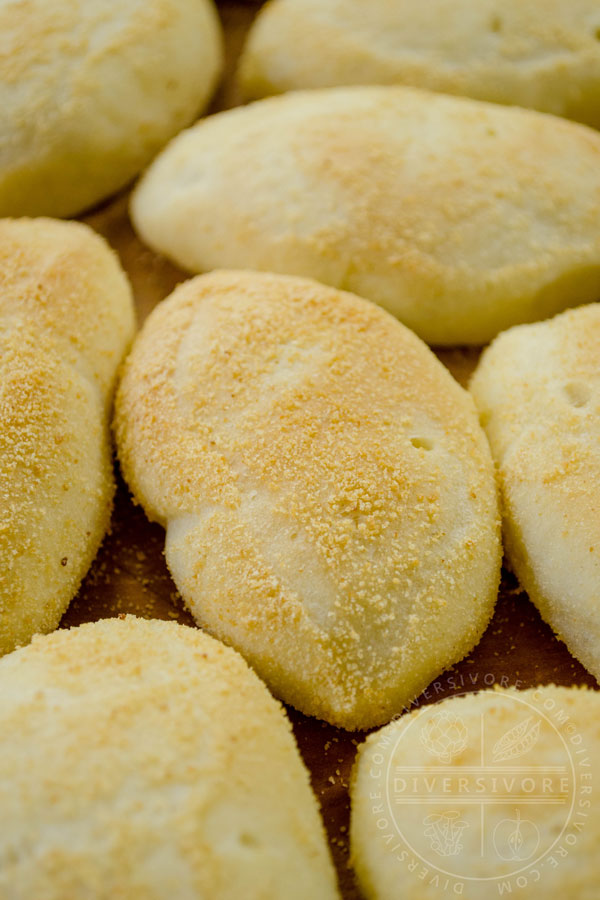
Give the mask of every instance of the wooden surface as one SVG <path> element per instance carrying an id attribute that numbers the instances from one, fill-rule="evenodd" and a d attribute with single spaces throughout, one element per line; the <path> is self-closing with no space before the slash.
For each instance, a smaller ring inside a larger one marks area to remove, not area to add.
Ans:
<path id="1" fill-rule="evenodd" d="M 164 531 L 148 522 L 141 508 L 134 506 L 125 487 L 119 478 L 111 531 L 80 591 L 63 620 L 64 627 L 129 611 L 142 616 L 174 619 L 193 625 L 168 574 L 163 555 Z M 505 573 L 494 618 L 477 648 L 466 660 L 441 676 L 417 703 L 430 703 L 454 693 L 479 689 L 497 683 L 526 687 L 544 683 L 596 685 L 595 680 L 572 658 L 564 646 L 556 640 L 511 576 Z M 313 785 L 320 802 L 340 880 L 343 897 L 349 900 L 359 897 L 348 862 L 348 782 L 357 744 L 365 737 L 360 734 L 350 734 L 289 710 L 299 747 L 313 778 Z M 156 304 L 187 276 L 144 247 L 134 235 L 127 217 L 127 195 L 122 195 L 84 219 L 107 238 L 118 253 L 132 281 L 140 324 Z M 252 3 L 220 3 L 220 8 L 227 35 L 228 74 L 210 111 L 233 106 L 238 100 L 232 71 L 249 21 L 257 5 Z M 440 357 L 463 384 L 477 359 L 473 352 L 459 349 L 440 352 Z"/>

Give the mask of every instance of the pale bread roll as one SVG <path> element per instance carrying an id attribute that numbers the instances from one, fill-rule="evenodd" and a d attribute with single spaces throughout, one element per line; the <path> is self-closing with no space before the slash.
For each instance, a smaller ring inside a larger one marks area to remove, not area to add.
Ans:
<path id="1" fill-rule="evenodd" d="M 0 109 L 0 215 L 75 215 L 121 188 L 139 172 L 174 134 L 191 123 L 212 94 L 221 66 L 221 34 L 213 0 L 0 0 L 0 80 L 3 100 Z"/>
<path id="2" fill-rule="evenodd" d="M 239 69 L 242 90 L 248 99 L 294 89 L 356 84 L 406 84 L 478 99 L 530 107 L 600 127 L 600 7 L 597 0 L 444 0 L 368 0 L 270 0 L 259 13 L 248 38 Z"/>
<path id="3" fill-rule="evenodd" d="M 503 499 L 506 554 L 521 583 L 546 620 L 571 651 L 596 677 L 600 679 L 600 303 L 562 314 L 549 322 L 515 328 L 499 336 L 484 354 L 469 386 L 484 423 L 498 468 Z"/>
<path id="4" fill-rule="evenodd" d="M 284 712 L 237 654 L 194 628 L 157 620 L 147 621 L 130 617 L 95 622 L 45 637 L 0 660 L 0 783 L 3 803 L 0 824 L 0 896 L 22 900 L 116 900 L 262 900 L 266 898 L 333 900 L 339 896 L 315 799 Z"/>
<path id="5" fill-rule="evenodd" d="M 352 778 L 351 856 L 365 900 L 437 900 L 458 896 L 466 900 L 489 900 L 494 897 L 515 896 L 525 900 L 596 900 L 599 882 L 600 804 L 596 790 L 600 744 L 600 694 L 591 690 L 550 685 L 523 691 L 493 690 L 451 698 L 408 714 L 369 736 L 360 747 Z"/>
<path id="6" fill-rule="evenodd" d="M 114 487 L 109 422 L 109 415 L 116 370 L 135 330 L 130 286 L 115 256 L 103 239 L 82 224 L 23 219 L 0 221 L 0 655 L 29 640 L 35 632 L 54 630 L 92 562 L 109 522 Z"/>
<path id="7" fill-rule="evenodd" d="M 222 267 L 247 268 L 313 277 L 332 286 L 353 291 L 384 306 L 431 344 L 484 343 L 509 325 L 538 319 L 600 296 L 600 136 L 589 129 L 541 114 L 396 87 L 337 89 L 290 94 L 210 117 L 176 138 L 154 162 L 134 192 L 131 209 L 134 223 L 143 240 L 192 272 Z"/>
<path id="8" fill-rule="evenodd" d="M 166 560 L 177 585 L 198 623 L 242 653 L 275 694 L 304 712 L 352 730 L 387 721 L 445 668 L 469 653 L 489 621 L 498 588 L 500 551 L 495 482 L 489 451 L 469 397 L 421 341 L 386 313 L 365 301 L 306 280 L 248 272 L 221 272 L 199 277 L 182 285 L 150 315 L 126 363 L 116 399 L 116 437 L 123 474 L 150 518 L 166 526 Z"/>

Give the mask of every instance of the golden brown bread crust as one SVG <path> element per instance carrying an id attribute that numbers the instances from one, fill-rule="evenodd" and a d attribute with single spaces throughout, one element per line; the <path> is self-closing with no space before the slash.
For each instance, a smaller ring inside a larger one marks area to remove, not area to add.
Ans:
<path id="1" fill-rule="evenodd" d="M 596 300 L 600 293 L 600 134 L 582 126 L 527 110 L 504 107 L 401 87 L 357 87 L 298 92 L 266 100 L 206 118 L 174 139 L 149 168 L 131 197 L 133 223 L 144 241 L 192 272 L 222 268 L 247 268 L 309 277 L 378 302 L 431 344 L 480 344 L 509 326 L 550 316 L 566 307 Z"/>
<path id="2" fill-rule="evenodd" d="M 122 187 L 138 173 L 173 135 L 193 121 L 212 93 L 221 67 L 222 58 L 220 24 L 211 0 L 7 0 L 0 0 L 0 82 L 2 86 L 2 104 L 0 108 L 0 215 L 75 215 Z"/>
<path id="3" fill-rule="evenodd" d="M 36 639 L 27 647 L 0 659 L 0 788 L 3 802 L 0 823 L 0 896 L 30 900 L 74 900 L 88 896 L 98 900 L 263 900 L 267 898 L 334 900 L 338 895 L 318 810 L 286 716 L 239 655 L 193 628 L 156 620 L 129 618 L 104 620 Z"/>
<path id="4" fill-rule="evenodd" d="M 469 652 L 489 621 L 498 585 L 500 550 L 494 477 L 489 452 L 469 398 L 420 340 L 391 317 L 364 300 L 306 280 L 247 272 L 220 272 L 185 282 L 151 314 L 126 364 L 116 403 L 116 435 L 123 474 L 149 516 L 167 526 L 166 557 L 175 581 L 199 623 L 242 652 L 277 695 L 306 712 L 351 729 L 384 722 L 421 691 L 437 673 Z"/>
<path id="5" fill-rule="evenodd" d="M 84 225 L 43 220 L 0 220 L 0 655 L 29 640 L 34 632 L 54 629 L 90 565 L 109 522 L 114 487 L 108 419 L 117 367 L 133 333 L 134 322 L 131 290 L 115 256 L 102 239 Z"/>
<path id="6" fill-rule="evenodd" d="M 512 329 L 499 336 L 484 353 L 469 387 L 482 416 L 497 466 L 503 498 L 504 528 L 507 556 L 523 586 L 549 625 L 596 678 L 600 678 L 600 390 L 599 356 L 600 348 L 600 304 L 594 304 L 564 313 L 547 322 Z"/>
<path id="7" fill-rule="evenodd" d="M 243 93 L 251 99 L 295 89 L 357 84 L 405 84 L 478 99 L 529 107 L 584 122 L 595 127 L 600 127 L 600 11 L 596 0 L 486 0 L 429 0 L 423 4 L 410 0 L 369 0 L 368 10 L 363 0 L 271 0 L 261 9 L 249 35 L 239 70 Z"/>

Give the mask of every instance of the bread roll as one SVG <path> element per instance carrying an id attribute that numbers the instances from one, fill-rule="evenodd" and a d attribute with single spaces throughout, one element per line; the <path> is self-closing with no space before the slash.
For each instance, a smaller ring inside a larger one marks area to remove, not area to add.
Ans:
<path id="1" fill-rule="evenodd" d="M 221 29 L 211 0 L 0 0 L 0 82 L 3 88 L 0 109 L 0 215 L 75 215 L 121 188 L 138 173 L 173 135 L 193 121 L 212 93 L 221 65 Z"/>
<path id="2" fill-rule="evenodd" d="M 249 35 L 240 66 L 241 88 L 248 99 L 295 89 L 357 84 L 406 84 L 478 99 L 530 107 L 600 127 L 600 9 L 597 0 L 462 0 L 372 0 L 366 5 L 363 0 L 271 0 L 261 11 Z"/>
<path id="3" fill-rule="evenodd" d="M 84 225 L 43 220 L 0 220 L 0 655 L 29 640 L 35 632 L 54 630 L 88 569 L 108 526 L 114 487 L 108 421 L 117 367 L 133 334 L 134 322 L 131 290 L 115 256 L 103 240 Z"/>
<path id="4" fill-rule="evenodd" d="M 150 518 L 166 526 L 166 559 L 175 581 L 197 622 L 240 651 L 276 694 L 304 712 L 349 729 L 365 728 L 388 720 L 425 687 L 434 676 L 469 652 L 489 621 L 498 588 L 500 555 L 495 483 L 489 451 L 469 398 L 423 343 L 390 316 L 364 300 L 306 280 L 248 272 L 221 272 L 196 278 L 182 285 L 150 315 L 126 364 L 116 400 L 116 434 L 123 473 Z"/>
<path id="5" fill-rule="evenodd" d="M 481 414 L 498 468 L 503 497 L 506 554 L 521 583 L 550 626 L 591 673 L 600 678 L 600 372 L 598 364 L 600 348 L 600 303 L 565 313 L 548 322 L 513 329 L 501 335 L 484 354 L 471 382 L 471 391 Z"/>
<path id="6" fill-rule="evenodd" d="M 369 736 L 359 749 L 351 790 L 351 853 L 364 900 L 433 900 L 459 896 L 467 900 L 481 900 L 510 895 L 526 900 L 595 900 L 599 882 L 600 804 L 595 787 L 600 771 L 600 694 L 590 690 L 549 685 L 522 691 L 492 690 L 450 698 L 412 712 Z"/>
<path id="7" fill-rule="evenodd" d="M 0 820 L 0 896 L 26 900 L 74 900 L 78 898 L 142 900 L 262 900 L 266 898 L 333 900 L 339 896 L 317 808 L 285 714 L 239 655 L 195 629 L 157 620 L 129 618 L 104 620 L 34 640 L 31 645 L 0 660 L 0 703 L 2 816 Z"/>
<path id="8" fill-rule="evenodd" d="M 447 345 L 485 343 L 506 326 L 543 317 L 600 296 L 600 136 L 588 129 L 540 114 L 394 87 L 336 89 L 290 94 L 210 117 L 176 138 L 151 166 L 132 197 L 132 219 L 143 240 L 191 272 L 223 267 L 258 269 L 312 277 L 332 286 L 353 291 L 384 306 L 428 342 Z"/>

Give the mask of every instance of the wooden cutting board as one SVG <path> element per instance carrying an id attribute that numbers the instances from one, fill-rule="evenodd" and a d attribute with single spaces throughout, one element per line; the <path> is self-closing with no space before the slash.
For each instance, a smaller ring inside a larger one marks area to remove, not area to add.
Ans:
<path id="1" fill-rule="evenodd" d="M 112 527 L 91 570 L 61 624 L 66 627 L 127 612 L 142 616 L 170 619 L 193 625 L 191 615 L 185 610 L 167 570 L 163 556 L 164 532 L 159 526 L 148 523 L 142 510 L 134 505 L 119 476 Z M 445 696 L 499 684 L 526 687 L 553 682 L 561 685 L 584 684 L 597 687 L 596 682 L 555 638 L 512 576 L 505 572 L 494 617 L 478 647 L 463 661 L 438 679 L 418 700 L 417 705 L 434 702 Z M 301 753 L 311 773 L 314 790 L 318 796 L 345 900 L 355 900 L 359 895 L 348 861 L 349 779 L 356 748 L 365 735 L 345 732 L 289 709 L 289 713 Z M 125 193 L 83 219 L 105 237 L 117 251 L 133 285 L 140 324 L 158 303 L 187 275 L 142 245 L 133 232 L 127 216 L 128 197 Z M 211 113 L 239 103 L 233 71 L 246 31 L 259 3 L 224 2 L 219 5 L 226 32 L 227 74 L 211 108 Z M 465 383 L 477 359 L 476 351 L 459 349 L 440 351 L 439 356 L 461 383 Z"/>

